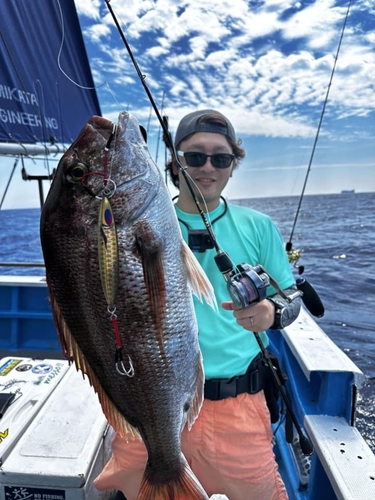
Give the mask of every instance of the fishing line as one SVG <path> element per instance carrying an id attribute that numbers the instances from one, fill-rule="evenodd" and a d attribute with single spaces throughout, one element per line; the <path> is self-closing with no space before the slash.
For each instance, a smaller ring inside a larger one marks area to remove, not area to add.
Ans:
<path id="1" fill-rule="evenodd" d="M 63 48 L 65 41 L 65 36 L 64 19 L 63 12 L 61 6 L 60 0 L 56 0 L 60 14 L 61 24 L 61 31 L 62 33 L 60 46 L 57 57 L 57 61 L 58 67 L 64 76 L 72 83 L 78 87 L 85 90 L 95 90 L 96 88 L 96 87 L 90 87 L 81 85 L 73 80 L 62 68 L 61 63 L 61 56 Z M 101 88 L 99 87 L 105 84 L 103 84 L 99 86 L 97 88 Z"/>
<path id="2" fill-rule="evenodd" d="M 120 108 L 124 108 L 123 107 L 117 99 L 115 94 L 112 90 L 108 82 L 105 82 L 105 84 L 109 93 L 110 93 L 118 107 Z"/>
<path id="3" fill-rule="evenodd" d="M 336 54 L 334 60 L 334 62 L 328 86 L 319 122 L 318 127 L 313 146 L 302 190 L 297 209 L 292 229 L 289 240 L 286 245 L 286 249 L 287 253 L 292 252 L 292 240 L 301 207 L 304 194 L 306 188 L 308 177 L 310 172 L 321 127 L 326 107 L 328 100 L 329 94 L 333 79 L 344 34 L 351 6 L 352 0 L 349 1 L 342 29 Z"/>
<path id="4" fill-rule="evenodd" d="M 61 6 L 60 0 L 56 0 L 59 9 L 61 22 L 61 31 L 62 33 L 60 46 L 57 57 L 57 64 L 59 69 L 64 76 L 73 84 L 79 88 L 86 90 L 96 90 L 101 88 L 105 86 L 107 90 L 111 95 L 115 102 L 118 107 L 123 107 L 117 99 L 115 94 L 112 90 L 108 82 L 106 81 L 98 85 L 93 87 L 89 86 L 84 86 L 80 84 L 71 78 L 63 69 L 61 63 L 61 56 L 63 49 L 65 41 L 64 15 Z"/>

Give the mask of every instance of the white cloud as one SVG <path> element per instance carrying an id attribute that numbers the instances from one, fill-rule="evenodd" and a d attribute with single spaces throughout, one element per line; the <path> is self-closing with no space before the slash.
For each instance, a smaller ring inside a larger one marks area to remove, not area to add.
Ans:
<path id="1" fill-rule="evenodd" d="M 326 95 L 345 14 L 347 9 L 334 0 L 316 0 L 310 3 L 276 0 L 254 4 L 244 0 L 226 1 L 185 0 L 129 1 L 112 0 L 111 4 L 119 18 L 125 34 L 142 72 L 148 76 L 146 82 L 159 100 L 162 92 L 166 93 L 166 105 L 172 117 L 175 109 L 181 115 L 182 110 L 205 106 L 228 109 L 242 129 L 251 134 L 258 133 L 268 136 L 291 137 L 308 137 L 313 134 Z M 328 101 L 331 119 L 341 120 L 351 116 L 367 116 L 374 112 L 373 82 L 375 77 L 374 39 L 372 31 L 366 31 L 357 14 L 348 21 Z M 95 1 L 89 10 L 87 1 L 79 0 L 78 4 L 86 20 L 89 12 L 95 21 L 85 26 L 85 35 L 105 63 L 94 58 L 94 75 L 102 74 L 102 81 L 108 81 L 114 93 L 131 95 L 131 110 L 142 113 L 148 107 L 147 98 L 108 12 Z M 359 0 L 356 4 L 356 13 L 371 6 L 367 0 Z M 100 8 L 101 24 L 97 23 L 97 15 Z"/>
<path id="2" fill-rule="evenodd" d="M 74 0 L 75 5 L 78 13 L 80 15 L 86 16 L 93 19 L 97 20 L 101 17 L 100 16 L 99 8 L 101 4 L 101 0 Z"/>
<path id="3" fill-rule="evenodd" d="M 329 42 L 336 37 L 338 41 L 339 30 L 338 29 L 340 20 L 343 24 L 346 9 L 343 7 L 337 7 L 335 0 L 319 0 L 296 11 L 288 20 L 284 22 L 282 27 L 283 37 L 290 40 L 298 38 L 303 38 L 307 40 L 311 48 L 320 48 L 329 46 Z"/>
<path id="4" fill-rule="evenodd" d="M 104 42 L 109 35 L 111 31 L 109 26 L 104 24 L 95 24 L 85 30 L 85 34 L 92 42 L 96 44 L 100 44 Z"/>

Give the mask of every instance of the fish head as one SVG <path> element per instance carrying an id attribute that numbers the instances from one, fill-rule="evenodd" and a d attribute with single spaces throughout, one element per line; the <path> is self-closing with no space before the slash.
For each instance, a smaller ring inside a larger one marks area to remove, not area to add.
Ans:
<path id="1" fill-rule="evenodd" d="M 88 217 L 92 209 L 97 217 L 97 200 L 105 196 L 111 199 L 115 217 L 121 220 L 126 219 L 136 219 L 142 210 L 157 192 L 160 184 L 163 180 L 159 169 L 152 159 L 140 127 L 135 117 L 126 112 L 120 112 L 117 124 L 105 118 L 98 116 L 93 116 L 84 126 L 76 139 L 61 158 L 45 204 L 44 212 L 48 212 L 51 208 L 55 210 L 59 208 L 63 211 L 68 209 L 72 215 L 75 210 L 80 211 Z"/>

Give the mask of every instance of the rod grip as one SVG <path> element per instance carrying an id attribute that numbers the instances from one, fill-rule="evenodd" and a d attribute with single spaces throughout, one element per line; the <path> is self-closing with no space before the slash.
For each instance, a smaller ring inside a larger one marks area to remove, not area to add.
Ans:
<path id="1" fill-rule="evenodd" d="M 304 278 L 296 278 L 296 284 L 298 289 L 303 292 L 302 298 L 303 302 L 310 313 L 314 316 L 319 318 L 324 315 L 325 309 L 323 304 L 318 294 L 309 282 Z"/>

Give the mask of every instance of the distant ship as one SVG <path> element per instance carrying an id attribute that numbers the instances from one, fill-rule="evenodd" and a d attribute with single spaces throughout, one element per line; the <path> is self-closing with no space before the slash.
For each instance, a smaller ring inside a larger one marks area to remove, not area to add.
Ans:
<path id="1" fill-rule="evenodd" d="M 341 194 L 351 194 L 355 193 L 355 190 L 353 189 L 349 190 L 341 190 Z"/>

